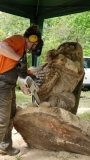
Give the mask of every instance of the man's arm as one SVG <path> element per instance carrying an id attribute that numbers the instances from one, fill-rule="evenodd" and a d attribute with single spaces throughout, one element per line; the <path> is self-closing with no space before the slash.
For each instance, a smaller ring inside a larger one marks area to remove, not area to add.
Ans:
<path id="1" fill-rule="evenodd" d="M 8 43 L 4 42 L 0 42 L 0 54 L 1 54 L 6 57 L 10 58 L 16 61 L 17 61 L 21 58 L 20 55 L 19 55 L 15 52 L 13 48 L 10 47 Z"/>

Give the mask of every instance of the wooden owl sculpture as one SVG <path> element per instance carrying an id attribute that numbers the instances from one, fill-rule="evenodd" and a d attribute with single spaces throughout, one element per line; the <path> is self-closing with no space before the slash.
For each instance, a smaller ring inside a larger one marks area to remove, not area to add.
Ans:
<path id="1" fill-rule="evenodd" d="M 57 49 L 56 51 L 55 49 L 47 51 L 46 58 L 47 62 L 37 67 L 30 67 L 30 69 L 33 73 L 34 74 L 42 80 L 43 82 L 38 92 L 39 97 L 42 103 L 44 101 L 50 102 L 51 106 L 58 107 L 68 110 L 69 110 L 75 106 L 75 97 L 73 93 L 74 90 L 77 85 L 82 78 L 84 74 L 83 59 L 83 53 L 82 48 L 80 44 L 76 42 L 68 42 L 61 44 Z"/>

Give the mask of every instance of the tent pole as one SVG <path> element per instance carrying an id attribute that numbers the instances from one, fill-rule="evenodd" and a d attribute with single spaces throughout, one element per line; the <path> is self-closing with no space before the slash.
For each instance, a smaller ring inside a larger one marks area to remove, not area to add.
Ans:
<path id="1" fill-rule="evenodd" d="M 42 35 L 43 23 L 44 20 L 43 19 L 38 21 L 39 20 L 35 19 L 31 18 L 30 21 L 30 25 L 33 24 L 34 24 L 38 25 L 39 29 L 41 32 Z M 38 66 L 39 64 L 39 57 L 37 57 L 33 55 L 32 56 L 32 66 Z M 32 102 L 35 102 L 35 99 L 33 95 L 32 98 Z"/>
<path id="2" fill-rule="evenodd" d="M 30 21 L 30 25 L 33 24 L 34 24 L 38 25 L 39 29 L 41 32 L 42 35 L 43 26 L 43 22 L 44 20 L 43 19 L 39 20 L 38 20 L 31 18 Z M 37 57 L 33 55 L 32 56 L 32 66 L 38 66 L 39 64 L 39 57 Z"/>

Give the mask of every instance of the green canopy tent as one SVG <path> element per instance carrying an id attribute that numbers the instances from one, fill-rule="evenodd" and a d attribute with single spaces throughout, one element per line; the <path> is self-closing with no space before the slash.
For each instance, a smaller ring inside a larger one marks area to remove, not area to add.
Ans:
<path id="1" fill-rule="evenodd" d="M 27 18 L 29 18 L 33 20 L 38 22 L 38 20 L 55 17 L 60 16 L 61 16 L 69 14 L 76 13 L 89 10 L 90 8 L 90 1 L 88 0 L 57 0 L 0 0 L 0 10 L 5 12 L 20 16 Z"/>
<path id="2" fill-rule="evenodd" d="M 44 19 L 46 19 L 61 16 L 77 13 L 87 11 L 90 9 L 90 0 L 56 0 L 0 0 L 0 11 L 1 11 L 12 14 L 23 17 L 30 19 L 30 23 L 33 23 L 38 25 L 40 30 L 41 30 L 42 33 Z M 82 83 L 81 81 L 76 88 L 74 92 L 74 93 L 76 97 L 76 104 L 72 111 L 75 115 L 78 107 L 78 106 L 80 94 Z M 38 64 L 38 58 L 32 56 L 32 65 L 37 66 Z"/>

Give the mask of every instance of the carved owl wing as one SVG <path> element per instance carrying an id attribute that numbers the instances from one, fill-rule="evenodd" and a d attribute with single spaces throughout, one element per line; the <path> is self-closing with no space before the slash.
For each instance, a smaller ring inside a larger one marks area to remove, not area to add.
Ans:
<path id="1" fill-rule="evenodd" d="M 36 67 L 37 68 L 32 69 L 30 68 L 33 73 L 34 74 L 41 79 L 43 83 L 42 84 L 40 87 L 39 91 L 38 92 L 39 97 L 41 101 L 45 101 L 47 98 L 53 87 L 58 79 L 60 75 L 60 72 L 58 75 L 58 70 L 57 72 L 56 68 L 52 67 L 50 64 L 46 63 L 44 65 Z"/>

